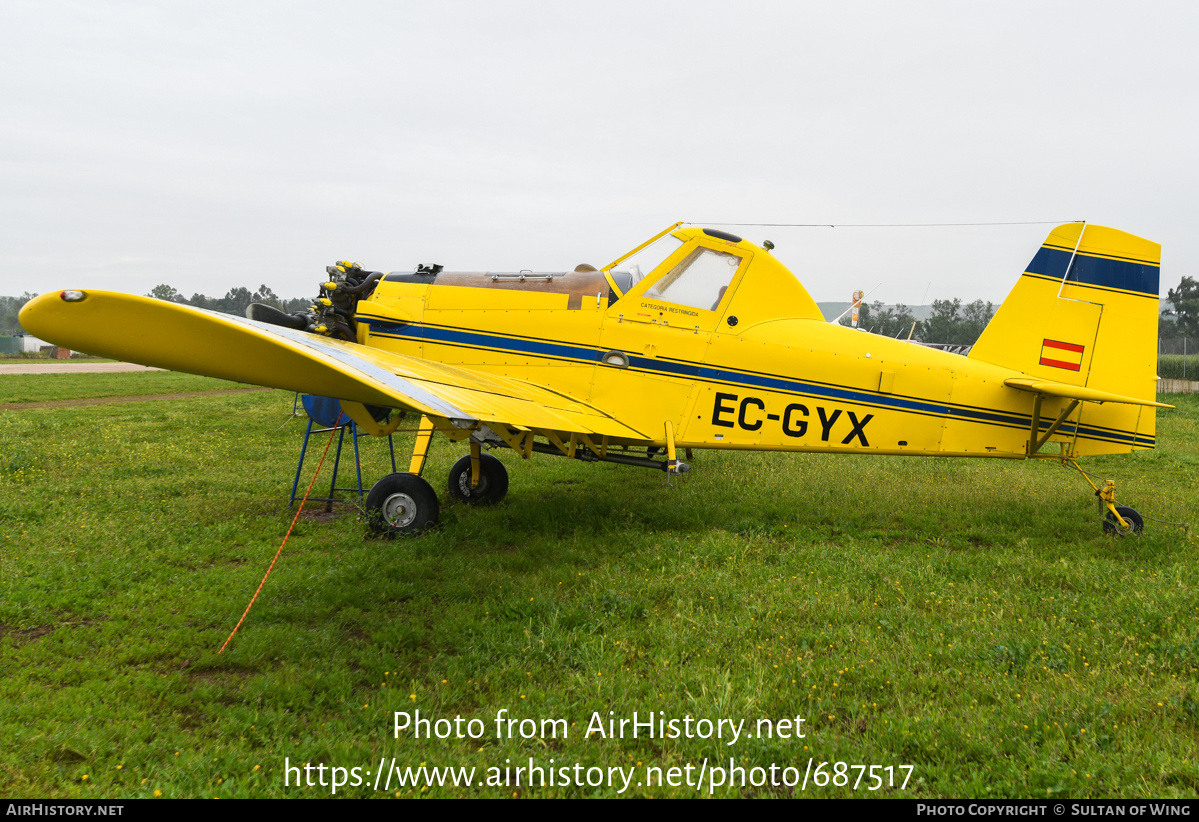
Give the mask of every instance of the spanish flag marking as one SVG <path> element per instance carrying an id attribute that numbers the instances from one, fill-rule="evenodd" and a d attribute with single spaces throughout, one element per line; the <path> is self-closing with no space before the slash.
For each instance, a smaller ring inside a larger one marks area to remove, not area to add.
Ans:
<path id="1" fill-rule="evenodd" d="M 1085 346 L 1076 344 L 1047 339 L 1044 338 L 1040 358 L 1040 364 L 1043 365 L 1077 372 L 1080 371 Z"/>

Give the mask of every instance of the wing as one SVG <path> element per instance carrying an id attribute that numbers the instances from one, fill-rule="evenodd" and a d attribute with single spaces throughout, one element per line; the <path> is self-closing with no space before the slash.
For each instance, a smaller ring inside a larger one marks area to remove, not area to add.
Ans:
<path id="1" fill-rule="evenodd" d="M 1154 401 L 1135 398 L 1080 386 L 1069 385 L 1048 380 L 1021 378 L 1008 378 L 1003 382 L 1006 386 L 1019 390 L 1049 396 L 1099 403 L 1106 402 L 1170 408 L 1174 406 Z"/>
<path id="2" fill-rule="evenodd" d="M 82 300 L 67 302 L 55 291 L 28 302 L 19 315 L 22 326 L 37 337 L 71 349 L 162 368 L 375 405 L 413 410 L 466 428 L 476 422 L 504 424 L 524 428 L 640 439 L 647 437 L 587 403 L 525 381 L 470 370 L 165 301 L 114 292 L 86 291 Z"/>

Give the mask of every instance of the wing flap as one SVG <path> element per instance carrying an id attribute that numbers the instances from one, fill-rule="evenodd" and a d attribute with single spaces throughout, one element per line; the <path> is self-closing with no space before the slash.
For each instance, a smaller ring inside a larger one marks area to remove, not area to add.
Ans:
<path id="1" fill-rule="evenodd" d="M 402 408 L 452 420 L 520 425 L 530 428 L 643 439 L 644 435 L 593 406 L 527 382 L 448 365 L 246 319 L 139 296 L 88 290 L 80 302 L 66 302 L 54 291 L 28 302 L 19 316 L 23 327 L 38 337 L 75 350 L 173 370 L 381 406 Z"/>

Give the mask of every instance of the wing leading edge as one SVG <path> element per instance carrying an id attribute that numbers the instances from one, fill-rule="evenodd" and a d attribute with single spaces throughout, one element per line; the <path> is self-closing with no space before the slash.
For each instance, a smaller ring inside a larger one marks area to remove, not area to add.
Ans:
<path id="1" fill-rule="evenodd" d="M 82 300 L 68 303 L 55 291 L 28 302 L 19 315 L 22 326 L 35 336 L 71 349 L 162 368 L 374 405 L 407 409 L 467 426 L 479 422 L 564 432 L 642 439 L 646 436 L 588 404 L 530 383 L 439 363 L 165 301 L 114 292 L 86 291 Z"/>

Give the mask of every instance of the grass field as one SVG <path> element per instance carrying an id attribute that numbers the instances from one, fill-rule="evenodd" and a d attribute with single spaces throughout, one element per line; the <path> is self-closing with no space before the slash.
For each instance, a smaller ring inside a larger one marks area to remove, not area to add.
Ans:
<path id="1" fill-rule="evenodd" d="M 1078 476 L 1049 463 L 699 452 L 690 478 L 670 490 L 657 472 L 496 452 L 511 471 L 510 495 L 492 510 L 443 505 L 441 528 L 419 539 L 370 542 L 352 513 L 327 522 L 301 520 L 246 623 L 223 655 L 217 654 L 273 557 L 292 517 L 286 505 L 303 429 L 287 393 L 269 392 L 118 405 L 0 412 L 0 789 L 5 795 L 55 797 L 328 796 L 329 787 L 284 787 L 284 761 L 376 770 L 381 756 L 405 766 L 501 768 L 526 763 L 638 768 L 626 795 L 696 795 L 695 787 L 637 787 L 646 767 L 791 766 L 802 776 L 809 760 L 915 768 L 905 790 L 842 786 L 809 784 L 803 796 L 1194 796 L 1199 787 L 1199 579 L 1194 532 L 1150 520 L 1141 539 L 1103 537 L 1090 490 Z M 1195 523 L 1199 482 L 1199 397 L 1170 397 L 1180 407 L 1159 416 L 1158 450 L 1089 461 L 1089 470 L 1118 479 L 1120 500 L 1158 519 Z M 734 720 L 804 718 L 805 739 L 587 739 L 589 717 L 631 718 L 633 712 Z M 614 795 L 618 787 L 429 787 L 425 780 L 410 788 L 341 787 L 338 796 Z M 393 739 L 393 710 L 484 721 L 481 739 Z M 114 374 L 58 385 L 81 396 L 181 390 L 171 374 Z M 503 708 L 514 718 L 566 718 L 568 738 L 496 739 L 495 716 Z M 439 441 L 425 475 L 440 490 L 460 449 Z M 799 787 L 715 787 L 715 795 L 800 795 Z M 26 377 L 0 377 L 0 397 L 27 396 Z M 383 444 L 365 442 L 371 480 L 383 474 Z"/>
<path id="2" fill-rule="evenodd" d="M 106 375 L 80 373 L 9 375 L 0 375 L 0 403 L 18 403 L 70 399 L 215 390 L 246 387 L 241 384 L 217 379 L 173 372 L 122 372 Z"/>

